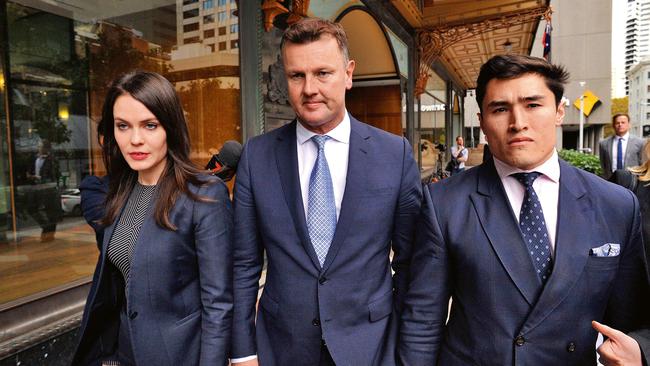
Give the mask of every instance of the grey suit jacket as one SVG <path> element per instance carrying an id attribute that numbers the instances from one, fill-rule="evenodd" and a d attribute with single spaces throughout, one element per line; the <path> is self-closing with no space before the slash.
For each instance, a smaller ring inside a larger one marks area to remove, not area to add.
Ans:
<path id="1" fill-rule="evenodd" d="M 644 159 L 643 159 L 642 155 L 645 139 L 635 136 L 630 135 L 623 163 L 626 168 L 640 165 Z M 603 178 L 608 179 L 611 177 L 613 164 L 612 159 L 612 150 L 615 136 L 610 136 L 609 138 L 602 140 L 599 144 L 599 150 L 602 173 Z"/>

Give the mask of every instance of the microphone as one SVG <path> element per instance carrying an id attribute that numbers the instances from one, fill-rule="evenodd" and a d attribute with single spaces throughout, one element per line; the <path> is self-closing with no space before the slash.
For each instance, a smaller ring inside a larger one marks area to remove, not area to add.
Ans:
<path id="1" fill-rule="evenodd" d="M 226 182 L 230 180 L 234 177 L 242 151 L 242 146 L 239 142 L 232 140 L 228 140 L 224 144 L 220 151 L 212 156 L 205 169 L 210 170 L 212 175 L 214 175 Z"/>

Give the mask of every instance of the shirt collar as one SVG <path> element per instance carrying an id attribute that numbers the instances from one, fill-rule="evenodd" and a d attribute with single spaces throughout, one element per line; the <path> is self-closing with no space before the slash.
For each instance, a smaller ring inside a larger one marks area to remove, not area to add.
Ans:
<path id="1" fill-rule="evenodd" d="M 529 170 L 523 170 L 509 165 L 494 157 L 493 158 L 498 175 L 502 180 L 507 177 L 515 173 L 536 171 L 544 175 L 554 182 L 558 184 L 560 176 L 560 167 L 557 152 L 554 148 L 553 151 L 552 156 L 539 166 Z"/>
<path id="2" fill-rule="evenodd" d="M 628 140 L 629 136 L 629 131 L 627 132 L 622 136 L 620 136 L 616 135 L 617 139 Z"/>
<path id="3" fill-rule="evenodd" d="M 351 124 L 349 116 L 346 109 L 343 119 L 333 130 L 329 131 L 326 135 L 339 142 L 347 144 L 349 143 L 351 128 Z M 297 142 L 302 145 L 303 144 L 317 134 L 307 129 L 298 121 L 296 124 L 296 132 Z"/>

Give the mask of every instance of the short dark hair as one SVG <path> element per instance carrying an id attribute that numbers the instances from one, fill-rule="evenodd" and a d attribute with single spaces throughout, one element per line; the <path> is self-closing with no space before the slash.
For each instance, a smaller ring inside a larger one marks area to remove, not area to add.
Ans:
<path id="1" fill-rule="evenodd" d="M 628 123 L 630 120 L 629 115 L 626 113 L 618 113 L 614 115 L 613 114 L 612 120 L 612 124 L 614 124 L 617 118 L 621 116 L 623 116 L 627 117 Z"/>
<path id="2" fill-rule="evenodd" d="M 542 58 L 523 55 L 508 54 L 495 56 L 482 65 L 477 79 L 476 100 L 482 113 L 482 102 L 485 95 L 487 85 L 491 79 L 513 79 L 529 73 L 537 74 L 543 77 L 547 86 L 554 94 L 556 105 L 559 105 L 564 92 L 564 84 L 566 84 L 569 78 L 568 72 L 561 66 L 552 64 Z"/>
<path id="3" fill-rule="evenodd" d="M 103 158 L 109 178 L 109 188 L 106 199 L 106 215 L 102 221 L 105 226 L 113 222 L 126 202 L 138 178 L 138 173 L 132 170 L 124 158 L 115 138 L 113 108 L 116 101 L 121 95 L 129 95 L 141 103 L 154 115 L 166 132 L 167 156 L 167 164 L 157 184 L 159 192 L 154 212 L 155 220 L 159 226 L 172 230 L 176 229 L 169 219 L 169 214 L 181 192 L 195 200 L 205 200 L 188 190 L 187 183 L 199 185 L 204 183 L 199 177 L 201 171 L 193 165 L 190 159 L 190 138 L 181 103 L 173 85 L 161 75 L 145 71 L 133 71 L 116 78 L 109 87 L 104 103 L 98 132 L 104 136 L 102 148 Z"/>
<path id="4" fill-rule="evenodd" d="M 323 35 L 328 35 L 334 38 L 337 42 L 345 62 L 349 61 L 349 57 L 348 42 L 346 34 L 342 26 L 338 23 L 319 18 L 304 18 L 293 24 L 286 29 L 282 37 L 280 46 L 281 52 L 287 42 L 297 44 L 305 44 L 320 40 Z"/>

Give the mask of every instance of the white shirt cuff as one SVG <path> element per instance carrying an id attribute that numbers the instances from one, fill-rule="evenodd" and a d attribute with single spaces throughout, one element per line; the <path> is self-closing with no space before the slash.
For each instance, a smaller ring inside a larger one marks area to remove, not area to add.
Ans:
<path id="1" fill-rule="evenodd" d="M 233 364 L 240 363 L 255 359 L 257 358 L 257 355 L 250 355 L 252 356 L 248 356 L 239 358 L 234 358 L 229 361 Z"/>

